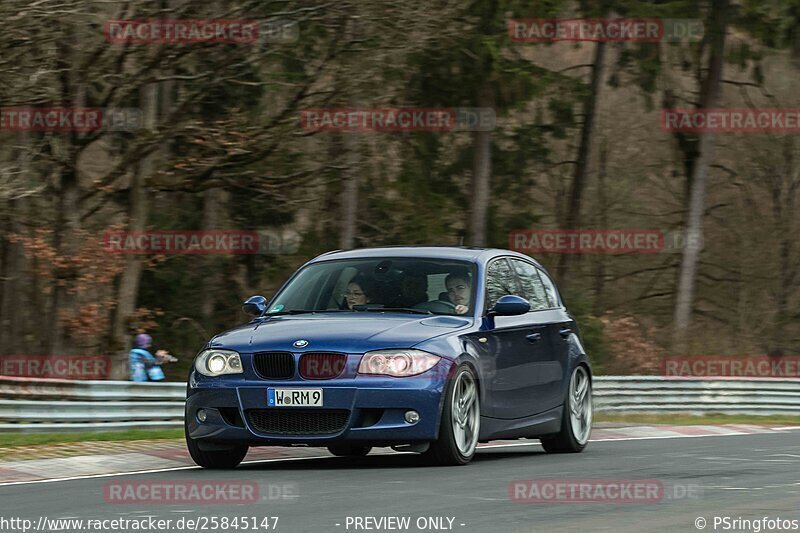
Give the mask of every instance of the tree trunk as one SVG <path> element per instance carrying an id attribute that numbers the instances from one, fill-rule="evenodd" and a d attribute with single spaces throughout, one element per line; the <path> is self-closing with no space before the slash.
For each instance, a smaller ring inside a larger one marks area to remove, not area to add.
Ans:
<path id="1" fill-rule="evenodd" d="M 339 244 L 339 249 L 351 249 L 355 247 L 358 221 L 359 191 L 360 144 L 358 134 L 351 132 L 344 132 L 341 139 L 343 152 L 342 193 L 339 207 L 340 211 Z M 357 39 L 359 33 L 358 20 L 351 16 L 346 22 L 345 35 L 345 42 L 352 43 Z M 338 81 L 341 86 L 349 88 L 351 96 L 349 107 L 358 108 L 357 87 L 352 86 L 345 70 Z"/>
<path id="2" fill-rule="evenodd" d="M 687 338 L 688 330 L 694 299 L 695 284 L 703 231 L 703 217 L 707 179 L 710 166 L 714 160 L 715 142 L 716 135 L 712 132 L 699 133 L 699 150 L 692 169 L 688 218 L 686 226 L 685 245 L 682 256 L 675 307 L 674 318 L 673 351 L 677 353 L 685 353 L 688 347 Z M 708 73 L 702 85 L 700 108 L 714 108 L 719 100 L 724 57 L 724 52 L 727 24 L 728 0 L 713 0 L 710 17 L 711 23 L 710 39 L 711 46 Z"/>
<path id="3" fill-rule="evenodd" d="M 468 244 L 474 246 L 487 246 L 487 217 L 489 205 L 491 188 L 491 171 L 492 167 L 491 148 L 492 136 L 490 131 L 474 131 L 473 136 L 473 165 L 472 190 L 468 237 Z M 493 89 L 488 85 L 484 85 L 480 90 L 478 100 L 479 107 L 494 109 L 495 101 Z"/>
<path id="4" fill-rule="evenodd" d="M 2 259 L 0 259 L 0 279 L 2 283 L 0 295 L 0 355 L 7 355 L 16 353 L 20 347 L 20 324 L 21 314 L 24 308 L 21 304 L 20 294 L 23 289 L 22 279 L 23 275 L 23 244 L 2 237 Z M 22 229 L 20 224 L 19 205 L 24 199 L 20 200 L 10 199 L 6 204 L 6 219 L 2 221 L 4 235 L 20 234 Z"/>
<path id="5" fill-rule="evenodd" d="M 25 219 L 26 205 L 32 200 L 28 197 L 16 198 L 11 197 L 6 204 L 7 209 L 0 219 L 3 233 L 0 266 L 0 355 L 17 354 L 23 350 L 22 325 L 29 309 L 37 307 L 33 304 L 27 306 L 23 305 L 25 295 L 24 291 L 29 289 L 26 282 L 24 246 L 19 242 L 12 242 L 7 236 L 22 235 L 24 228 L 20 221 Z M 30 157 L 24 148 L 18 151 L 12 151 L 12 158 L 19 162 L 19 176 L 31 176 Z M 17 141 L 21 147 L 28 147 L 29 132 L 19 132 Z"/>
<path id="6" fill-rule="evenodd" d="M 131 340 L 130 321 L 135 312 L 142 269 L 142 258 L 135 254 L 127 254 L 121 275 L 117 295 L 117 305 L 114 315 L 111 346 L 112 362 L 111 379 L 128 379 L 128 353 L 131 348 Z M 146 187 L 146 180 L 153 173 L 155 165 L 154 160 L 156 154 L 150 154 L 143 159 L 133 171 L 128 192 L 128 220 L 127 231 L 143 231 L 147 223 L 149 198 Z M 150 84 L 144 87 L 140 100 L 142 105 L 145 127 L 152 130 L 156 125 L 158 106 L 158 85 Z"/>
<path id="7" fill-rule="evenodd" d="M 77 251 L 76 234 L 79 229 L 80 201 L 80 192 L 76 172 L 76 161 L 72 160 L 64 164 L 62 168 L 58 170 L 60 186 L 57 192 L 58 196 L 56 211 L 56 221 L 54 231 L 54 250 L 59 256 L 74 257 Z M 52 327 L 45 328 L 49 333 L 47 348 L 48 354 L 52 356 L 66 353 L 66 330 L 60 318 L 62 313 L 71 313 L 74 309 L 75 295 L 68 290 L 72 280 L 73 272 L 56 271 L 56 284 L 52 290 L 49 314 L 52 319 Z M 72 147 L 65 143 L 64 149 L 72 152 Z"/>
<path id="8" fill-rule="evenodd" d="M 600 227 L 604 228 L 608 228 L 608 205 L 605 184 L 605 180 L 607 173 L 607 157 L 608 151 L 606 139 L 604 139 L 599 155 L 598 184 L 598 206 Z M 606 308 L 605 303 L 605 276 L 606 256 L 603 254 L 598 254 L 595 260 L 594 285 L 594 313 L 597 317 L 604 312 Z"/>
<path id="9" fill-rule="evenodd" d="M 344 163 L 345 167 L 343 171 L 343 187 L 340 204 L 341 214 L 341 227 L 339 243 L 339 249 L 353 249 L 355 245 L 359 195 L 359 167 L 360 159 L 358 134 L 345 132 L 343 136 Z"/>
<path id="10" fill-rule="evenodd" d="M 219 287 L 224 284 L 221 278 L 224 274 L 222 263 L 218 257 L 209 256 L 199 260 L 200 264 L 205 264 L 207 274 L 202 277 L 202 293 L 204 297 L 200 306 L 200 311 L 203 327 L 210 330 L 214 330 L 214 312 L 217 300 L 217 295 Z M 227 191 L 220 188 L 215 187 L 207 190 L 203 193 L 203 230 L 210 230 L 224 229 L 220 215 L 227 214 Z M 226 262 L 226 268 L 230 265 Z M 225 220 L 229 218 L 224 215 Z"/>
<path id="11" fill-rule="evenodd" d="M 776 301 L 773 332 L 767 339 L 767 353 L 771 356 L 784 356 L 788 350 L 786 336 L 788 327 L 792 321 L 789 306 L 790 298 L 795 289 L 796 267 L 792 262 L 795 235 L 792 231 L 795 219 L 794 212 L 797 192 L 800 185 L 798 181 L 794 155 L 794 142 L 792 137 L 786 136 L 784 140 L 783 153 L 783 169 L 774 179 L 772 191 L 772 209 L 776 233 L 779 237 L 778 285 L 776 291 Z"/>
<path id="12" fill-rule="evenodd" d="M 591 153 L 596 110 L 604 73 L 604 60 L 606 44 L 601 41 L 596 44 L 590 84 L 590 91 L 584 103 L 584 119 L 573 179 L 570 190 L 567 209 L 563 226 L 564 229 L 579 229 L 581 224 L 582 197 L 590 170 Z M 574 258 L 579 258 L 580 254 L 565 253 L 560 256 L 557 268 L 557 277 L 562 289 L 566 286 L 570 267 Z"/>
<path id="13" fill-rule="evenodd" d="M 81 227 L 81 192 L 78 174 L 78 163 L 79 149 L 76 141 L 86 135 L 80 132 L 64 133 L 60 136 L 54 136 L 51 141 L 51 148 L 61 162 L 54 170 L 57 197 L 56 206 L 56 217 L 53 238 L 53 249 L 58 256 L 72 259 L 76 257 L 79 246 L 77 235 Z M 62 101 L 76 107 L 84 107 L 86 103 L 85 79 L 73 67 L 79 62 L 80 52 L 80 36 L 81 26 L 69 22 L 64 25 L 65 38 L 59 43 L 56 53 L 56 63 L 59 69 L 59 90 Z M 52 327 L 47 328 L 47 352 L 50 357 L 67 353 L 72 347 L 66 343 L 66 329 L 61 319 L 61 315 L 73 315 L 77 307 L 77 300 L 73 285 L 77 274 L 75 271 L 56 271 L 55 285 L 52 289 L 49 314 L 52 319 Z"/>

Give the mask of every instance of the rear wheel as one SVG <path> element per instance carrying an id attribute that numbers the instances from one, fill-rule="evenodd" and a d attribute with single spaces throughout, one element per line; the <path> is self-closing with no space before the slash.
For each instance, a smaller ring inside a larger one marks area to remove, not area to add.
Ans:
<path id="1" fill-rule="evenodd" d="M 430 448 L 424 455 L 434 463 L 444 465 L 462 465 L 468 463 L 473 457 L 477 446 L 480 427 L 480 407 L 477 380 L 473 370 L 467 365 L 461 365 L 456 371 L 446 390 L 441 422 L 439 438 L 431 444 Z"/>
<path id="2" fill-rule="evenodd" d="M 232 469 L 239 465 L 246 455 L 248 451 L 248 445 L 214 446 L 220 448 L 212 451 L 202 450 L 197 440 L 191 438 L 188 434 L 188 429 L 185 425 L 185 436 L 188 450 L 192 458 L 197 465 L 207 469 Z"/>
<path id="3" fill-rule="evenodd" d="M 591 380 L 587 368 L 580 364 L 573 372 L 564 402 L 561 426 L 559 433 L 541 438 L 541 444 L 547 453 L 572 453 L 581 452 L 585 447 L 590 437 L 593 411 Z"/>
<path id="4" fill-rule="evenodd" d="M 369 446 L 365 446 L 348 444 L 338 444 L 327 447 L 327 449 L 332 455 L 340 457 L 364 457 L 373 449 Z"/>

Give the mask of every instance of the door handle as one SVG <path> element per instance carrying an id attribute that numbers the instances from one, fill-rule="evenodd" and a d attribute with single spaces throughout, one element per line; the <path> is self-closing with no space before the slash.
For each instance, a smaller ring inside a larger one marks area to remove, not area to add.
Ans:
<path id="1" fill-rule="evenodd" d="M 532 332 L 528 334 L 527 333 L 526 338 L 527 340 L 532 343 L 538 342 L 541 338 L 542 334 L 538 332 Z"/>
<path id="2" fill-rule="evenodd" d="M 564 338 L 568 338 L 571 335 L 572 331 L 570 328 L 563 328 L 559 330 L 560 335 Z"/>

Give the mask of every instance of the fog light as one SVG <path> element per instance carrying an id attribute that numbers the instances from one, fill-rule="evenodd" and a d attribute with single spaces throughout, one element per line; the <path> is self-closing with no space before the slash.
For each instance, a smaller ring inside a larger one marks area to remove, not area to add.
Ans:
<path id="1" fill-rule="evenodd" d="M 199 409 L 197 412 L 197 419 L 201 422 L 205 422 L 207 419 L 207 412 L 203 409 Z"/>
<path id="2" fill-rule="evenodd" d="M 410 410 L 405 413 L 404 417 L 407 423 L 414 424 L 419 421 L 420 417 L 419 413 L 413 410 Z"/>

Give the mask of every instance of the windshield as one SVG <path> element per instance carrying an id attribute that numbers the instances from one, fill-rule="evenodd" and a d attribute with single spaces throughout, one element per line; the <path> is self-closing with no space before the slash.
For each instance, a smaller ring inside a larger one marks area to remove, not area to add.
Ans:
<path id="1" fill-rule="evenodd" d="M 271 315 L 303 312 L 334 311 L 359 313 L 398 312 L 418 314 L 461 315 L 471 314 L 474 299 L 475 279 L 475 268 L 473 264 L 461 261 L 420 258 L 371 258 L 318 262 L 303 268 L 272 301 L 267 314 Z"/>

